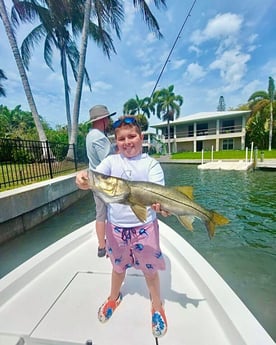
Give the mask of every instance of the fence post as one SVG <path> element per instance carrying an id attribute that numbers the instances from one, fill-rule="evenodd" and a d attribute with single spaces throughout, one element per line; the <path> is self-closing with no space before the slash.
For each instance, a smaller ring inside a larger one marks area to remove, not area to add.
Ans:
<path id="1" fill-rule="evenodd" d="M 45 143 L 46 143 L 47 156 L 49 168 L 50 176 L 51 180 L 53 178 L 53 174 L 52 170 L 51 159 L 50 149 L 48 140 L 47 139 Z"/>
<path id="2" fill-rule="evenodd" d="M 75 171 L 77 171 L 77 157 L 76 146 L 73 142 L 72 146 L 73 144 L 73 151 L 74 157 Z"/>

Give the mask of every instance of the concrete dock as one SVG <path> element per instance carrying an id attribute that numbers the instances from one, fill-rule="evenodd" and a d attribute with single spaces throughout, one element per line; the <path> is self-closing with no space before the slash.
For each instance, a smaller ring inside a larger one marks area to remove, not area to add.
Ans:
<path id="1" fill-rule="evenodd" d="M 254 169 L 267 170 L 276 170 L 276 159 L 265 159 L 261 162 L 262 161 L 258 160 L 256 165 L 254 168 L 254 163 L 249 161 L 247 163 L 243 160 L 215 160 L 212 162 L 209 160 L 204 160 L 202 165 L 202 160 L 198 159 L 173 159 L 167 155 L 165 156 L 161 156 L 157 159 L 160 163 L 173 164 L 193 164 L 198 165 L 198 168 L 204 170 L 210 169 L 215 170 L 250 170 Z"/>

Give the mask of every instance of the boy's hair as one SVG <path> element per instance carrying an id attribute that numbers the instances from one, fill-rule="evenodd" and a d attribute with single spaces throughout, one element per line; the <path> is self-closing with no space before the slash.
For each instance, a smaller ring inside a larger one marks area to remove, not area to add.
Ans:
<path id="1" fill-rule="evenodd" d="M 116 133 L 118 128 L 127 127 L 135 127 L 138 134 L 141 135 L 142 133 L 139 123 L 137 121 L 136 117 L 133 115 L 124 115 L 120 117 L 118 117 L 120 118 L 113 123 L 113 128 L 115 132 L 115 136 L 116 138 Z"/>

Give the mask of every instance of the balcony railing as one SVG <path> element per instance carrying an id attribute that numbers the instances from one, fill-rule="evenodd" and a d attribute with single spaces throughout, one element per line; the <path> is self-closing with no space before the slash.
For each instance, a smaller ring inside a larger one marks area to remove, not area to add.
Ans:
<path id="1" fill-rule="evenodd" d="M 234 126 L 228 126 L 220 127 L 219 130 L 219 134 L 236 133 L 242 132 L 242 125 L 238 125 Z M 206 129 L 198 129 L 196 132 L 196 136 L 207 136 L 216 135 L 217 131 L 216 128 L 210 128 Z M 187 137 L 193 138 L 194 136 L 194 131 L 181 131 L 177 130 L 176 133 L 176 138 L 189 138 Z M 166 134 L 162 137 L 166 140 L 168 139 L 168 135 Z M 171 133 L 170 138 L 171 139 L 175 138 L 174 137 L 173 133 Z"/>

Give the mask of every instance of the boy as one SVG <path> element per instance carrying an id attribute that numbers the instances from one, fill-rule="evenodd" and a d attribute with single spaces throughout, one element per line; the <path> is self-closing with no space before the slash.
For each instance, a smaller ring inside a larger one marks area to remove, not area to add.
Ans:
<path id="1" fill-rule="evenodd" d="M 115 203 L 107 205 L 106 246 L 113 268 L 112 273 L 110 294 L 106 301 L 100 307 L 98 313 L 99 322 L 104 322 L 108 321 L 123 299 L 120 290 L 125 277 L 126 268 L 133 267 L 142 271 L 145 277 L 151 299 L 152 307 L 152 332 L 155 337 L 160 337 L 166 334 L 167 328 L 167 322 L 160 295 L 160 284 L 158 270 L 165 270 L 165 262 L 159 244 L 159 230 L 156 216 L 156 212 L 160 212 L 160 205 L 153 205 L 147 209 L 147 219 L 145 223 L 141 223 L 129 206 Z M 113 124 L 118 152 L 116 155 L 110 155 L 101 162 L 95 170 L 104 174 L 131 180 L 138 180 L 164 184 L 164 176 L 163 171 L 159 163 L 155 160 L 142 152 L 143 135 L 139 126 L 134 116 L 127 115 L 122 117 Z M 86 188 L 85 180 L 77 179 L 77 183 L 80 188 Z M 162 215 L 167 215 L 163 210 Z"/>

